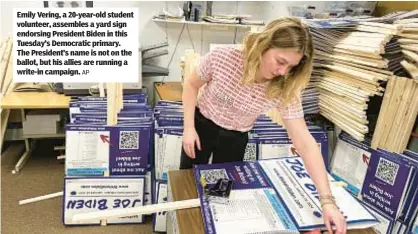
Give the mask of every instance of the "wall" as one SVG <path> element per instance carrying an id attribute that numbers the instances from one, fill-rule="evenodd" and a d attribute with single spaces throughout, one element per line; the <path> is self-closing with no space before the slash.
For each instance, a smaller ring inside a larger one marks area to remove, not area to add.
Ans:
<path id="1" fill-rule="evenodd" d="M 185 25 L 182 33 L 183 24 L 175 24 L 157 23 L 152 21 L 152 17 L 160 12 L 164 8 L 172 12 L 176 12 L 178 6 L 182 7 L 183 1 L 94 1 L 94 7 L 138 7 L 140 16 L 139 23 L 139 40 L 142 45 L 148 45 L 156 43 L 168 41 L 169 46 L 168 48 L 169 54 L 155 59 L 152 63 L 164 67 L 169 67 L 170 73 L 169 77 L 147 77 L 143 78 L 143 85 L 147 86 L 152 95 L 152 83 L 156 81 L 180 81 L 180 59 L 186 49 L 194 49 L 202 55 L 209 51 L 209 45 L 212 43 L 233 43 L 235 39 L 239 44 L 248 29 L 229 27 L 215 27 L 187 24 Z M 292 5 L 297 5 L 301 6 L 309 4 L 306 2 L 289 2 L 267 1 L 263 2 L 255 1 L 243 1 L 239 2 L 235 1 L 227 2 L 215 1 L 213 4 L 213 14 L 247 14 L 252 15 L 254 20 L 263 20 L 267 21 L 277 17 L 289 15 L 288 7 Z M 12 16 L 13 8 L 26 7 L 43 8 L 43 1 L 1 1 L 1 34 L 6 35 L 10 34 L 12 30 Z M 319 10 L 324 9 L 325 2 L 311 2 Z M 204 2 L 194 2 L 202 4 Z"/>
<path id="2" fill-rule="evenodd" d="M 399 11 L 403 11 L 414 10 L 418 9 L 418 2 L 416 1 L 379 1 L 376 6 L 375 15 L 376 16 L 381 16 L 394 12 Z"/>

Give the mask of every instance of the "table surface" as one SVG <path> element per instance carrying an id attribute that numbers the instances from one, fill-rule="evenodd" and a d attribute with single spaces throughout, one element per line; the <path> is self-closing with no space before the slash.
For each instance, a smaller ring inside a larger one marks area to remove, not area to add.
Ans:
<path id="1" fill-rule="evenodd" d="M 171 189 L 172 197 L 173 201 L 177 201 L 198 198 L 198 196 L 194 177 L 191 169 L 189 170 L 176 170 L 168 172 L 170 191 Z M 204 226 L 200 208 L 192 208 L 188 209 L 184 209 L 176 211 L 178 226 L 180 234 L 204 234 Z M 351 230 L 347 231 L 347 234 L 377 234 L 373 229 L 369 228 L 370 229 L 356 230 Z"/>
<path id="2" fill-rule="evenodd" d="M 191 199 L 198 198 L 198 196 L 195 181 L 193 175 L 191 168 L 190 170 L 177 170 L 168 172 L 169 181 L 169 185 L 171 190 L 172 196 L 173 201 L 178 201 Z M 178 226 L 180 234 L 204 234 L 203 226 L 204 226 L 200 208 L 190 208 L 176 211 L 177 219 Z"/>
<path id="3" fill-rule="evenodd" d="M 57 92 L 10 92 L 4 96 L 1 100 L 1 108 L 6 109 L 62 109 L 69 108 L 69 104 L 71 97 L 56 93 Z"/>
<path id="4" fill-rule="evenodd" d="M 182 86 L 181 82 L 166 82 L 162 84 L 158 83 L 155 83 L 155 89 L 160 98 L 160 99 L 164 100 L 177 101 L 182 101 Z"/>

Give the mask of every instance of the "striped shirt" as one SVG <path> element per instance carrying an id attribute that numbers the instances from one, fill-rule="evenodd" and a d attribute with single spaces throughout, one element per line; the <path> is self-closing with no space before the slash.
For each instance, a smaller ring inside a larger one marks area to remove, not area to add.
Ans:
<path id="1" fill-rule="evenodd" d="M 202 114 L 219 126 L 226 129 L 244 132 L 251 130 L 258 116 L 275 107 L 281 115 L 282 119 L 302 118 L 304 114 L 300 97 L 296 98 L 289 104 L 285 105 L 280 105 L 279 99 L 268 99 L 265 93 L 266 83 L 256 83 L 248 85 L 241 84 L 244 70 L 244 57 L 242 51 L 236 48 L 222 46 L 214 49 L 201 58 L 197 71 L 199 78 L 208 82 L 200 90 L 197 102 L 197 106 Z"/>

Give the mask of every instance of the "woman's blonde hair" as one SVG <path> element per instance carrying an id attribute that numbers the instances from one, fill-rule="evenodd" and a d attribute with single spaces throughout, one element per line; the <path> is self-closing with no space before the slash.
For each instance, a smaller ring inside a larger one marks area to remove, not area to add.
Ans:
<path id="1" fill-rule="evenodd" d="M 295 48 L 304 55 L 298 65 L 292 68 L 287 75 L 276 77 L 268 83 L 266 90 L 266 96 L 271 99 L 274 98 L 279 98 L 281 102 L 288 103 L 292 101 L 294 97 L 298 95 L 308 84 L 312 70 L 313 52 L 314 49 L 311 35 L 307 26 L 303 25 L 301 21 L 295 18 L 286 17 L 274 20 L 267 24 L 263 31 L 259 32 L 253 32 L 246 35 L 243 42 L 245 59 L 244 62 L 244 71 L 243 84 L 247 84 L 255 82 L 255 77 L 261 62 L 262 56 L 268 49 L 279 48 Z"/>

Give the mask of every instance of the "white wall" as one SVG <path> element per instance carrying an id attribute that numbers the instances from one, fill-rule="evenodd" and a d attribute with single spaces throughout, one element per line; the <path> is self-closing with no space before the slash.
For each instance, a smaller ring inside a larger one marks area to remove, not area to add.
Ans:
<path id="1" fill-rule="evenodd" d="M 212 27 L 188 24 L 185 26 L 176 50 L 175 48 L 184 24 L 173 24 L 157 23 L 152 21 L 152 17 L 162 11 L 164 7 L 170 11 L 175 12 L 178 6 L 182 7 L 183 1 L 93 1 L 95 7 L 138 7 L 140 16 L 139 25 L 140 44 L 145 45 L 168 41 L 169 45 L 168 49 L 169 54 L 161 57 L 154 60 L 154 64 L 164 67 L 168 66 L 171 56 L 174 56 L 169 66 L 170 72 L 169 77 L 151 77 L 143 78 L 143 83 L 152 93 L 152 82 L 157 81 L 180 81 L 180 57 L 183 56 L 185 49 L 189 49 L 193 48 L 202 55 L 209 51 L 209 44 L 214 43 L 233 43 L 236 28 L 232 27 Z M 288 6 L 293 4 L 302 5 L 307 4 L 307 2 L 250 1 L 234 1 L 228 2 L 218 1 L 214 1 L 212 10 L 213 14 L 247 14 L 252 15 L 254 20 L 270 20 L 277 17 L 289 15 Z M 26 7 L 43 8 L 43 1 L 1 1 L 1 19 L 0 23 L 2 35 L 9 35 L 12 31 L 12 16 L 13 8 Z M 240 42 L 248 29 L 239 28 L 237 30 L 236 41 Z M 324 6 L 324 2 L 312 2 L 313 5 Z M 202 4 L 204 2 L 194 2 Z"/>

